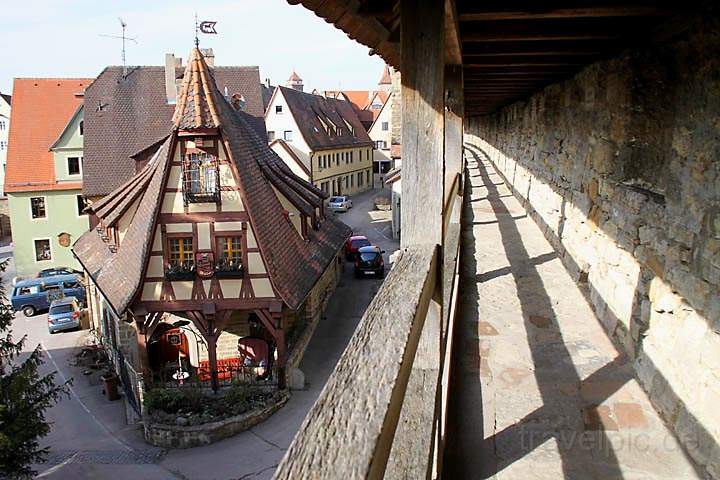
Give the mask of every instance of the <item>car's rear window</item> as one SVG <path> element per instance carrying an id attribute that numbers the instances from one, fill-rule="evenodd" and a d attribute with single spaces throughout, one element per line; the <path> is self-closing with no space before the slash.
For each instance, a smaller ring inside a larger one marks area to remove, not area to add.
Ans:
<path id="1" fill-rule="evenodd" d="M 362 261 L 371 261 L 376 259 L 379 254 L 376 252 L 363 252 L 365 253 L 360 253 L 360 257 Z"/>
<path id="2" fill-rule="evenodd" d="M 58 305 L 50 308 L 49 313 L 52 314 L 56 314 L 69 313 L 73 311 L 72 305 L 71 304 L 68 304 L 64 305 Z"/>
<path id="3" fill-rule="evenodd" d="M 358 240 L 353 240 L 351 241 L 351 245 L 355 248 L 360 248 L 364 246 L 369 246 L 371 245 L 369 241 L 365 239 L 356 239 Z"/>
<path id="4" fill-rule="evenodd" d="M 343 201 L 343 197 L 331 197 L 330 202 L 333 203 L 341 203 Z"/>

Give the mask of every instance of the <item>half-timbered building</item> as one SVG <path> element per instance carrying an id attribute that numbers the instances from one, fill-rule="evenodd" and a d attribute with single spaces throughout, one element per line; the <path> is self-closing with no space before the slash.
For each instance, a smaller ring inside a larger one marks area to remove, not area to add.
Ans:
<path id="1" fill-rule="evenodd" d="M 244 339 L 265 340 L 279 385 L 284 384 L 289 335 L 318 318 L 342 267 L 339 251 L 350 232 L 348 227 L 325 214 L 323 192 L 294 174 L 252 127 L 247 114 L 233 106 L 217 89 L 212 72 L 200 51 L 194 48 L 188 61 L 169 136 L 143 169 L 116 190 L 91 206 L 100 224 L 80 238 L 73 248 L 87 275 L 89 284 L 88 304 L 96 326 L 125 364 L 146 379 L 156 377 L 169 355 L 179 356 L 179 370 L 193 375 L 217 388 L 229 365 L 246 365 L 241 346 Z"/>

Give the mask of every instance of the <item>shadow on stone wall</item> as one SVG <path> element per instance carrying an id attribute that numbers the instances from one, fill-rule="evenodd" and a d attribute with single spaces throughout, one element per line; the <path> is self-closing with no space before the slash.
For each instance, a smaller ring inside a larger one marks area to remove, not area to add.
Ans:
<path id="1" fill-rule="evenodd" d="M 625 325 L 608 307 L 609 303 L 588 278 L 586 267 L 578 264 L 562 243 L 565 209 L 569 202 L 565 193 L 550 185 L 561 198 L 561 215 L 557 227 L 550 226 L 527 200 L 530 196 L 530 182 L 527 191 L 520 193 L 514 186 L 516 167 L 512 179 L 507 178 L 484 150 L 477 146 L 465 143 L 466 152 L 474 156 L 479 162 L 485 161 L 494 166 L 496 172 L 540 229 L 548 241 L 558 253 L 564 265 L 571 275 L 580 285 L 587 302 L 597 312 L 602 310 L 603 327 L 620 352 L 626 352 L 635 359 L 634 366 L 637 377 L 647 392 L 653 405 L 667 423 L 671 432 L 684 448 L 684 452 L 700 477 L 707 477 L 707 468 L 712 468 L 711 462 L 720 458 L 720 446 L 714 435 L 692 414 L 683 400 L 675 391 L 662 371 L 645 351 L 642 340 L 650 322 L 650 310 L 641 308 L 641 301 L 647 293 L 640 291 L 640 286 L 656 275 L 650 268 L 641 265 L 636 281 L 631 310 L 633 319 L 643 326 L 638 333 L 638 343 L 628 344 L 627 340 L 632 338 Z M 504 245 L 509 248 L 505 240 L 518 235 L 512 220 L 506 211 L 504 215 L 499 215 L 500 225 Z M 501 214 L 504 207 L 493 183 L 487 177 L 488 199 L 496 213 Z M 604 366 L 582 382 L 587 383 L 606 377 L 611 371 L 622 367 L 622 360 Z M 606 399 L 633 377 L 629 374 L 624 380 L 613 383 L 603 393 Z M 532 264 L 533 260 L 528 258 L 526 252 L 516 249 L 508 254 L 509 259 L 516 256 Z M 523 419 L 517 425 L 532 421 L 531 417 L 543 413 L 538 411 Z M 542 391 L 543 380 L 553 380 L 537 378 Z M 512 435 L 512 432 L 501 432 L 501 436 Z M 518 458 L 526 453 L 518 452 Z M 497 471 L 501 470 L 503 466 L 498 466 Z M 717 475 L 716 471 L 709 475 Z"/>

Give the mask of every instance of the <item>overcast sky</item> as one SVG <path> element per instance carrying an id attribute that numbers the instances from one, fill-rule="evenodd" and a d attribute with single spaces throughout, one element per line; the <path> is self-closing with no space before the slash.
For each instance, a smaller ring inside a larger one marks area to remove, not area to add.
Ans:
<path id="1" fill-rule="evenodd" d="M 201 48 L 213 47 L 218 65 L 256 65 L 260 67 L 261 79 L 270 78 L 273 84 L 284 83 L 294 67 L 304 80 L 306 89 L 369 89 L 375 86 L 382 72 L 383 62 L 378 56 L 369 56 L 367 48 L 348 38 L 345 34 L 301 6 L 291 6 L 283 0 L 3 0 L 0 10 L 0 92 L 11 93 L 13 77 L 95 77 L 106 65 L 121 65 L 121 41 L 100 34 L 121 35 L 119 16 L 128 24 L 127 35 L 136 38 L 139 43 L 127 42 L 127 65 L 163 65 L 165 52 L 173 52 L 185 60 L 193 44 L 195 11 L 200 20 L 216 20 L 218 35 L 201 35 Z"/>

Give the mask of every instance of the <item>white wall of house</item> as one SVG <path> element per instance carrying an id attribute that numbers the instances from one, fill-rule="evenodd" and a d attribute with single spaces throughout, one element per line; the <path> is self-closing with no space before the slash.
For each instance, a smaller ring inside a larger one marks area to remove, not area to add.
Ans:
<path id="1" fill-rule="evenodd" d="M 266 111 L 265 116 L 266 129 L 268 133 L 268 141 L 271 142 L 275 139 L 283 139 L 294 147 L 309 155 L 311 151 L 309 146 L 305 141 L 289 108 L 282 92 L 280 88 L 277 88 Z M 291 132 L 288 139 L 287 132 Z"/>
<path id="2" fill-rule="evenodd" d="M 8 139 L 10 123 L 11 109 L 11 105 L 6 102 L 4 98 L 0 97 L 0 198 L 5 198 L 4 187 L 4 181 L 6 165 L 8 145 Z"/>
<path id="3" fill-rule="evenodd" d="M 369 136 L 375 144 L 374 158 L 374 162 L 386 164 L 385 169 L 391 168 L 390 161 L 391 163 L 390 151 L 392 126 L 391 119 L 391 106 L 392 94 L 385 103 L 378 116 L 368 132 Z M 379 165 L 373 170 L 380 173 Z"/>

